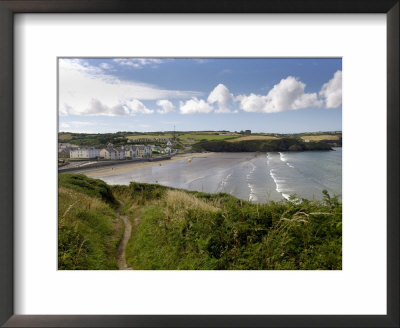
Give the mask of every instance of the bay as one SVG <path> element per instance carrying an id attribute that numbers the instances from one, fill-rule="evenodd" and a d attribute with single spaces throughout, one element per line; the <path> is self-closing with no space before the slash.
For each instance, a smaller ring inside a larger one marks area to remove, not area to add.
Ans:
<path id="1" fill-rule="evenodd" d="M 258 203 L 274 200 L 288 199 L 290 195 L 294 195 L 298 198 L 319 199 L 323 197 L 322 190 L 326 189 L 331 195 L 338 195 L 341 199 L 342 187 L 342 148 L 334 148 L 334 151 L 289 152 L 263 153 L 207 153 L 197 157 L 162 163 L 144 167 L 133 167 L 121 171 L 109 169 L 105 174 L 103 169 L 97 175 L 95 170 L 89 173 L 91 177 L 102 179 L 109 184 L 128 184 L 132 181 L 147 183 L 155 183 L 177 188 L 214 193 L 222 192 L 229 193 L 239 198 Z"/>

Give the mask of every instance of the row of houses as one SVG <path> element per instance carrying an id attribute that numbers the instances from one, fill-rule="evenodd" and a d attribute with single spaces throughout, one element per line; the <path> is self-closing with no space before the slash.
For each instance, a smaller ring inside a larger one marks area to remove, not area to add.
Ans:
<path id="1" fill-rule="evenodd" d="M 101 158 L 111 160 L 118 160 L 134 158 L 151 158 L 153 150 L 151 146 L 139 145 L 128 145 L 121 148 L 113 147 L 110 144 L 107 148 L 100 149 L 93 147 L 84 147 L 70 150 L 70 158 L 81 159 L 92 159 Z"/>

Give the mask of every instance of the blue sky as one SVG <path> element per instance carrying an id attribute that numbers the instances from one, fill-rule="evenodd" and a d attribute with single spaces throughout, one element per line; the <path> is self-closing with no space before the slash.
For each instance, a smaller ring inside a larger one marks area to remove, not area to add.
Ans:
<path id="1" fill-rule="evenodd" d="M 175 127 L 177 131 L 220 130 L 238 131 L 249 129 L 255 132 L 278 133 L 292 133 L 314 131 L 333 131 L 342 129 L 342 64 L 340 58 L 277 59 L 269 58 L 201 58 L 197 59 L 163 58 L 63 58 L 59 60 L 59 131 L 98 133 L 124 131 L 171 131 Z"/>

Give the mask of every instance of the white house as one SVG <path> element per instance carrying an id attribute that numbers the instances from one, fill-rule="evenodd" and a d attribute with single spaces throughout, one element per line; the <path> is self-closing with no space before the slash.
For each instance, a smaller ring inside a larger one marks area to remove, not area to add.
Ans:
<path id="1" fill-rule="evenodd" d="M 79 149 L 74 149 L 70 150 L 70 158 L 83 159 L 91 159 L 100 157 L 100 153 L 99 149 L 93 148 L 77 148 Z"/>
<path id="2" fill-rule="evenodd" d="M 168 146 L 172 146 L 173 144 L 169 139 L 166 145 Z"/>

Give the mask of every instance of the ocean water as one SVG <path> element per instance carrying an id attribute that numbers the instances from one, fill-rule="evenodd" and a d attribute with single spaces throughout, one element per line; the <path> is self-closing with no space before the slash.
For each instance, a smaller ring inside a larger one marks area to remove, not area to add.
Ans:
<path id="1" fill-rule="evenodd" d="M 300 198 L 315 199 L 322 199 L 322 190 L 326 189 L 329 193 L 341 196 L 342 190 L 342 148 L 335 148 L 336 151 L 291 152 L 269 153 L 227 153 L 205 154 L 201 157 L 194 157 L 191 162 L 183 160 L 157 165 L 151 167 L 133 168 L 118 174 L 97 175 L 93 177 L 101 179 L 110 184 L 128 184 L 132 181 L 150 183 L 155 183 L 178 188 L 215 193 L 220 192 L 229 193 L 239 198 L 260 203 L 270 200 L 280 200 L 293 194 Z"/>

